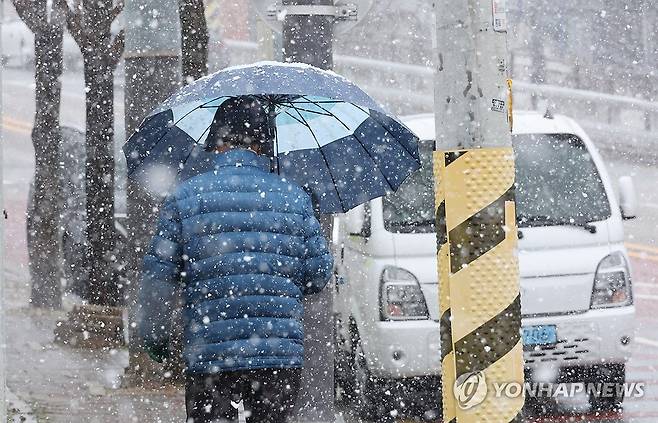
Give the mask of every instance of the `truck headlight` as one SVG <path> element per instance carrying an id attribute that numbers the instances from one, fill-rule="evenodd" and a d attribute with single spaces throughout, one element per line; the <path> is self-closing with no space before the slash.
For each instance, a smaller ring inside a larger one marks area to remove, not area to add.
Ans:
<path id="1" fill-rule="evenodd" d="M 381 316 L 382 320 L 416 320 L 429 318 L 426 302 L 418 281 L 414 275 L 408 271 L 397 267 L 386 267 L 383 271 L 381 277 L 380 304 Z"/>
<path id="2" fill-rule="evenodd" d="M 613 307 L 629 305 L 632 303 L 632 297 L 630 275 L 628 265 L 624 256 L 621 252 L 615 252 L 602 259 L 597 268 L 595 276 L 591 300 L 591 308 L 598 308 Z"/>

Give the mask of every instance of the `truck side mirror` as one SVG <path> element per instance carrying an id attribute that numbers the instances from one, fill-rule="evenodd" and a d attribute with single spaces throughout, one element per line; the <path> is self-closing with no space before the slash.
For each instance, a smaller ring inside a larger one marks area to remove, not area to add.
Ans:
<path id="1" fill-rule="evenodd" d="M 363 236 L 365 220 L 365 208 L 363 204 L 347 212 L 345 216 L 346 232 L 350 235 Z"/>
<path id="2" fill-rule="evenodd" d="M 636 217 L 637 213 L 637 197 L 633 181 L 630 176 L 623 176 L 618 179 L 619 187 L 619 196 L 621 213 L 623 219 L 631 219 Z"/>

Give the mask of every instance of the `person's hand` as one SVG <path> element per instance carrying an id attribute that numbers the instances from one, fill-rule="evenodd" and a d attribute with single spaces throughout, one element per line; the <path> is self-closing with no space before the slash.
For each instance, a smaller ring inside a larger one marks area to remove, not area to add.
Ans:
<path id="1" fill-rule="evenodd" d="M 162 345 L 148 344 L 143 347 L 148 354 L 151 359 L 161 364 L 165 359 L 169 358 L 169 352 L 168 348 L 166 344 Z"/>

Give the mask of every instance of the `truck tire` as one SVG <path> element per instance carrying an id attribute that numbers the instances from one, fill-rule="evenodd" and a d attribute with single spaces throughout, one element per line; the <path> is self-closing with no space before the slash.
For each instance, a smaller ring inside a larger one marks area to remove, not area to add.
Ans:
<path id="1" fill-rule="evenodd" d="M 592 411 L 621 411 L 624 398 L 623 389 L 621 395 L 618 395 L 616 389 L 614 395 L 606 397 L 598 396 L 594 394 L 590 394 L 589 401 Z M 625 383 L 625 364 L 616 363 L 614 364 L 600 365 L 598 373 L 600 377 L 596 382 L 611 383 L 622 385 Z"/>
<path id="2" fill-rule="evenodd" d="M 336 318 L 335 339 L 335 383 L 340 393 L 337 397 L 342 402 L 348 403 L 353 402 L 354 392 L 355 387 L 354 384 L 354 357 L 357 343 L 359 338 L 356 324 L 350 316 L 347 323 L 343 323 L 340 319 Z M 347 325 L 346 333 L 341 330 L 342 325 Z"/>
<path id="3" fill-rule="evenodd" d="M 341 330 L 343 324 L 339 316 L 335 314 L 334 319 L 335 324 L 334 333 L 334 380 L 335 398 L 336 404 L 344 405 L 348 405 L 350 399 L 353 395 L 353 374 L 352 369 L 353 361 L 352 357 L 353 353 L 351 346 L 351 342 L 345 338 L 351 338 L 349 331 L 346 337 Z"/>
<path id="4" fill-rule="evenodd" d="M 353 356 L 353 372 L 354 380 L 353 382 L 352 397 L 354 405 L 359 417 L 366 420 L 375 418 L 377 409 L 377 395 L 373 378 L 367 366 L 367 362 L 360 341 L 356 346 Z"/>
<path id="5" fill-rule="evenodd" d="M 389 412 L 392 408 L 389 404 L 389 399 L 383 387 L 382 381 L 372 375 L 368 367 L 362 344 L 357 335 L 354 345 L 353 362 L 352 368 L 353 382 L 351 396 L 351 401 L 358 416 L 361 420 L 382 423 L 391 423 L 395 421 Z"/>

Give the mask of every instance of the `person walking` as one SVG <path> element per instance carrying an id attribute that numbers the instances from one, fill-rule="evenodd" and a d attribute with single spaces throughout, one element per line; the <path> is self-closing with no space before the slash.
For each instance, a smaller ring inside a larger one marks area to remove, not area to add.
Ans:
<path id="1" fill-rule="evenodd" d="M 213 153 L 212 169 L 182 182 L 162 204 L 156 231 L 144 260 L 143 274 L 139 291 L 138 330 L 146 350 L 154 360 L 161 362 L 169 356 L 168 347 L 177 289 L 183 289 L 183 351 L 186 367 L 186 410 L 189 423 L 237 421 L 237 410 L 231 403 L 243 401 L 248 423 L 277 423 L 285 421 L 297 397 L 304 352 L 302 318 L 303 314 L 302 297 L 321 291 L 331 277 L 333 260 L 317 219 L 311 199 L 303 189 L 270 171 L 270 157 L 259 153 L 267 152 L 271 137 L 266 110 L 252 97 L 236 97 L 227 100 L 218 107 L 206 143 L 206 150 Z"/>

